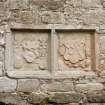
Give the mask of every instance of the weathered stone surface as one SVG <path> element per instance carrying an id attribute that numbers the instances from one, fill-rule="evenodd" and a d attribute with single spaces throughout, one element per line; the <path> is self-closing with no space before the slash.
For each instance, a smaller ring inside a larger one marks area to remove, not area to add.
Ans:
<path id="1" fill-rule="evenodd" d="M 31 5 L 35 5 L 40 7 L 39 8 L 43 10 L 43 9 L 46 10 L 54 11 L 58 11 L 62 10 L 64 6 L 65 0 L 39 0 L 41 1 L 37 0 L 32 0 L 30 1 Z"/>
<path id="2" fill-rule="evenodd" d="M 70 81 L 67 81 L 63 82 L 54 82 L 47 84 L 43 84 L 41 87 L 42 92 L 43 91 L 54 92 L 67 92 L 75 90 L 74 89 L 73 83 L 68 82 Z"/>
<path id="3" fill-rule="evenodd" d="M 11 92 L 15 91 L 15 90 L 17 86 L 17 81 L 13 79 L 10 79 L 6 77 L 0 77 L 0 92 Z"/>
<path id="4" fill-rule="evenodd" d="M 101 0 L 101 5 L 102 3 L 103 8 L 105 8 L 105 0 Z"/>
<path id="5" fill-rule="evenodd" d="M 0 92 L 11 92 L 9 93 L 0 93 L 0 102 L 4 102 L 5 104 L 20 105 L 32 105 L 36 104 L 45 105 L 59 105 L 57 104 L 66 105 L 104 105 L 105 103 L 105 85 L 104 87 L 105 81 L 105 9 L 105 0 L 0 0 Z"/>
<path id="6" fill-rule="evenodd" d="M 69 103 L 71 104 L 67 104 L 70 105 L 79 105 L 79 103 Z"/>
<path id="7" fill-rule="evenodd" d="M 92 55 L 91 50 L 91 45 L 90 40 L 94 40 L 95 39 L 91 39 L 91 37 L 89 33 L 84 33 L 86 34 L 79 32 L 68 32 L 66 33 L 58 33 L 59 37 L 59 54 L 58 69 L 61 70 L 68 70 L 72 69 L 71 70 L 75 68 L 76 71 L 76 69 L 81 70 L 87 70 L 87 71 L 91 70 L 91 66 L 93 61 L 91 59 Z"/>
<path id="8" fill-rule="evenodd" d="M 105 12 L 100 9 L 96 10 L 98 11 L 91 10 L 87 12 L 84 13 L 80 18 L 82 19 L 83 23 L 88 25 L 91 24 L 96 25 L 96 26 L 102 23 L 104 23 L 105 19 L 104 16 L 105 18 L 104 14 L 105 15 L 104 13 Z"/>
<path id="9" fill-rule="evenodd" d="M 100 54 L 99 57 L 100 55 L 99 64 L 99 69 L 101 73 L 101 75 L 104 75 L 105 65 L 105 36 L 101 36 L 100 39 L 100 44 L 99 42 L 100 46 Z"/>
<path id="10" fill-rule="evenodd" d="M 47 95 L 42 93 L 33 93 L 30 95 L 29 96 L 27 99 L 28 103 L 35 104 L 39 104 L 43 102 L 47 99 Z"/>
<path id="11" fill-rule="evenodd" d="M 21 0 L 23 1 L 17 0 L 9 0 L 9 3 L 10 9 L 28 9 L 29 7 L 29 0 Z"/>
<path id="12" fill-rule="evenodd" d="M 40 12 L 41 22 L 41 23 L 48 24 L 53 24 L 51 23 L 57 24 L 64 23 L 64 14 L 63 16 L 62 12 L 53 12 L 49 11 L 45 11 L 41 13 Z"/>
<path id="13" fill-rule="evenodd" d="M 101 4 L 100 0 L 82 0 L 82 6 L 85 8 L 94 8 L 102 6 L 101 5 Z"/>
<path id="14" fill-rule="evenodd" d="M 0 40 L 0 46 L 4 46 L 5 44 L 5 39 L 3 38 L 1 39 Z"/>
<path id="15" fill-rule="evenodd" d="M 55 93 L 53 96 L 49 97 L 49 102 L 51 102 L 59 104 L 63 104 L 74 103 L 78 103 L 83 99 L 83 95 L 76 93 L 74 93 L 70 92 L 72 93 Z"/>
<path id="16" fill-rule="evenodd" d="M 88 94 L 87 97 L 88 102 L 93 103 L 105 103 L 105 92 L 97 92 L 96 90 L 96 93 Z"/>
<path id="17" fill-rule="evenodd" d="M 85 104 L 88 105 L 104 105 L 104 103 L 87 103 L 89 104 Z"/>
<path id="18" fill-rule="evenodd" d="M 22 100 L 22 99 L 18 94 L 14 93 L 0 93 L 0 102 L 2 102 L 6 104 L 7 105 L 7 104 L 12 105 L 32 105 L 28 103 L 27 102 L 26 100 Z"/>
<path id="19" fill-rule="evenodd" d="M 4 68 L 4 58 L 5 54 L 4 56 L 5 50 L 4 51 L 5 46 L 5 42 L 4 33 L 3 27 L 0 27 L 1 28 L 0 31 L 0 76 L 2 76 Z"/>
<path id="20" fill-rule="evenodd" d="M 32 11 L 21 11 L 20 13 L 20 17 L 21 23 L 28 24 L 32 24 L 34 21 L 34 15 L 33 17 L 34 13 L 33 15 Z"/>
<path id="21" fill-rule="evenodd" d="M 24 92 L 30 92 L 37 91 L 37 90 L 39 86 L 39 81 L 35 79 L 20 79 L 22 80 L 18 80 L 18 82 L 17 91 Z"/>
<path id="22" fill-rule="evenodd" d="M 28 31 L 30 32 L 24 31 L 25 32 L 21 31 L 19 32 L 15 31 L 17 32 L 13 32 L 14 38 L 14 42 L 13 40 L 14 46 L 13 45 L 14 53 L 14 69 L 23 71 L 24 70 L 28 70 L 29 72 L 29 69 L 34 71 L 34 70 L 38 71 L 36 70 L 48 70 L 48 60 L 47 62 L 48 56 L 48 37 L 49 37 L 47 32 L 32 32 Z"/>
<path id="23" fill-rule="evenodd" d="M 104 90 L 104 88 L 103 84 L 99 83 L 88 83 L 86 84 L 77 84 L 76 86 L 76 90 L 79 92 L 88 93 L 92 93 L 96 91 L 100 91 Z"/>

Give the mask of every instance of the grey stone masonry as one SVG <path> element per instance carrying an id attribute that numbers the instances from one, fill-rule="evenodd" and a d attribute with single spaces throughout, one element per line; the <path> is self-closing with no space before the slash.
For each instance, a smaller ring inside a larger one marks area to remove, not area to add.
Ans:
<path id="1" fill-rule="evenodd" d="M 105 105 L 105 0 L 0 0 L 0 104 L 11 105 Z"/>

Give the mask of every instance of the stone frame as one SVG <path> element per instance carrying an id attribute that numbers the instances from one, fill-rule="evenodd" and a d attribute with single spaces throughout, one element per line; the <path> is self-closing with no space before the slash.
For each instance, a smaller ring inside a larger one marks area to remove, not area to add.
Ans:
<path id="1" fill-rule="evenodd" d="M 98 69 L 98 42 L 97 44 L 98 40 L 98 35 L 94 27 L 85 27 L 83 28 L 73 27 L 69 25 L 65 26 L 67 25 L 40 25 L 32 26 L 34 25 L 29 26 L 23 25 L 13 25 L 15 26 L 11 26 L 10 31 L 10 33 L 7 33 L 6 36 L 6 43 L 7 43 L 6 45 L 5 60 L 6 71 L 8 76 L 14 78 L 43 78 L 48 79 L 55 78 L 53 79 L 60 78 L 70 78 L 83 76 L 94 75 L 97 73 Z M 50 53 L 50 68 L 48 72 L 44 72 L 28 71 L 24 72 L 26 71 L 15 71 L 12 69 L 11 60 L 11 55 L 12 57 L 11 52 L 12 50 L 10 46 L 11 46 L 12 30 L 49 30 L 51 33 L 51 38 L 50 42 L 51 46 Z M 66 31 L 70 30 L 69 31 L 73 30 L 76 31 L 76 30 L 80 31 L 84 31 L 91 32 L 93 33 L 94 41 L 94 60 L 93 60 L 95 67 L 94 65 L 94 70 L 88 72 L 82 71 L 68 71 L 62 72 L 56 71 L 57 64 L 56 66 L 57 58 L 57 44 L 58 44 L 57 40 L 57 36 L 56 32 L 59 31 L 64 31 L 62 30 Z"/>
<path id="2" fill-rule="evenodd" d="M 99 61 L 99 57 L 98 59 L 99 53 L 99 44 L 98 46 L 99 41 L 99 37 L 97 33 L 95 28 L 92 29 L 92 27 L 88 27 L 87 29 L 87 27 L 81 28 L 67 28 L 69 27 L 63 28 L 59 28 L 59 27 L 55 29 L 56 39 L 58 35 L 57 34 L 57 33 L 66 32 L 84 32 L 91 33 L 91 37 L 90 35 L 92 43 L 91 44 L 91 48 L 92 58 L 91 56 L 92 65 L 91 65 L 92 67 L 90 71 L 85 71 L 87 72 L 80 70 L 82 71 L 75 71 L 77 70 L 71 71 L 63 71 L 65 72 L 61 71 L 57 71 L 55 68 L 55 72 L 54 75 L 55 73 L 55 78 L 73 78 L 77 77 L 75 78 L 86 76 L 90 76 L 90 78 L 93 74 L 95 77 L 95 74 L 98 74 L 99 68 L 98 69 Z M 55 53 L 56 51 L 55 56 L 55 61 L 56 63 L 55 64 L 57 69 L 57 64 L 56 66 L 58 57 L 57 54 L 57 49 L 54 50 L 56 50 Z M 57 44 L 58 46 L 58 43 Z"/>

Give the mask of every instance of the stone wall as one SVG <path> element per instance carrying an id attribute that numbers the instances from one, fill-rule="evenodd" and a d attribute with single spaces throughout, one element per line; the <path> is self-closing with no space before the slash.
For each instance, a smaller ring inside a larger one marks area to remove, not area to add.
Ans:
<path id="1" fill-rule="evenodd" d="M 105 105 L 105 0 L 0 0 L 0 105 L 4 103 L 10 105 L 41 105 L 50 104 L 59 105 Z"/>

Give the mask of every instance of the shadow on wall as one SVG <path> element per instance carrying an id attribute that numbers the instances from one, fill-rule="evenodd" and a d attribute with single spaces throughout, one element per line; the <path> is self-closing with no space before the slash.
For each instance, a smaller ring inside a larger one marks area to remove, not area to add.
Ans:
<path id="1" fill-rule="evenodd" d="M 0 102 L 0 105 L 14 105 L 12 104 L 6 104 L 2 102 Z"/>

